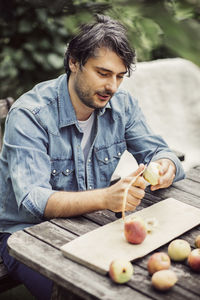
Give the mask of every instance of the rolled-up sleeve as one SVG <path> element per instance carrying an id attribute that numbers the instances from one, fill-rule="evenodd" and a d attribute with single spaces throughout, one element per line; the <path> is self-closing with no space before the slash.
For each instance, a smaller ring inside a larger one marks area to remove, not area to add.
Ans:
<path id="1" fill-rule="evenodd" d="M 132 99 L 129 95 L 127 106 L 126 115 L 126 132 L 127 150 L 134 156 L 138 163 L 142 163 L 147 164 L 157 146 L 159 146 L 156 154 L 153 160 L 157 160 L 162 158 L 166 158 L 171 160 L 175 164 L 176 168 L 176 175 L 174 181 L 182 180 L 185 176 L 185 174 L 181 163 L 177 157 L 172 151 L 164 140 L 160 135 L 156 135 L 148 125 L 146 121 L 145 117 L 138 104 L 137 100 Z"/>
<path id="2" fill-rule="evenodd" d="M 51 194 L 55 192 L 52 188 L 50 184 L 51 165 L 50 158 L 48 154 L 48 133 L 37 120 L 30 110 L 13 108 L 8 116 L 6 129 L 4 137 L 4 144 L 7 150 L 6 152 L 9 171 L 11 181 L 17 204 L 19 210 L 27 210 L 35 216 L 41 219 L 43 216 L 47 201 Z"/>

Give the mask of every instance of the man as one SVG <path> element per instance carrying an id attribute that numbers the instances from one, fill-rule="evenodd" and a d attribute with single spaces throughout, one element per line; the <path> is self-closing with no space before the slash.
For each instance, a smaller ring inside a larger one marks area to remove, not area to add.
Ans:
<path id="1" fill-rule="evenodd" d="M 65 66 L 67 75 L 61 75 L 59 78 L 38 84 L 30 91 L 21 96 L 12 107 L 7 118 L 2 152 L 0 159 L 0 227 L 2 243 L 1 254 L 12 276 L 22 281 L 37 298 L 45 288 L 45 294 L 48 300 L 51 289 L 51 283 L 45 278 L 22 265 L 8 255 L 6 248 L 7 239 L 11 233 L 49 218 L 74 216 L 98 210 L 108 209 L 117 212 L 122 211 L 122 202 L 125 189 L 135 175 L 139 174 L 144 168 L 144 164 L 148 161 L 157 145 L 159 146 L 155 159 L 161 165 L 159 182 L 155 189 L 168 187 L 174 180 L 180 180 L 185 176 L 178 159 L 170 150 L 161 137 L 154 134 L 148 126 L 137 102 L 125 91 L 117 90 L 125 74 L 130 73 L 131 66 L 135 59 L 135 53 L 130 47 L 127 39 L 125 30 L 121 24 L 104 16 L 98 16 L 95 23 L 82 26 L 79 33 L 69 44 L 65 57 Z M 133 154 L 140 165 L 138 169 L 129 176 L 110 186 L 110 180 L 122 154 L 126 149 Z M 129 190 L 127 198 L 126 210 L 133 211 L 144 196 L 145 181 L 141 175 Z M 34 276 L 34 283 L 30 282 Z"/>

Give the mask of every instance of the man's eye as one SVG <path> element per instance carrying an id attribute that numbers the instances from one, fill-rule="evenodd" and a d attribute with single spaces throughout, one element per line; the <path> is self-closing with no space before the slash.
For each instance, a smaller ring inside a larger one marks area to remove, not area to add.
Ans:
<path id="1" fill-rule="evenodd" d="M 119 79 L 123 79 L 125 77 L 123 75 L 119 75 L 117 76 Z"/>
<path id="2" fill-rule="evenodd" d="M 98 72 L 98 75 L 99 73 L 102 77 L 106 77 L 107 75 L 107 73 Z"/>

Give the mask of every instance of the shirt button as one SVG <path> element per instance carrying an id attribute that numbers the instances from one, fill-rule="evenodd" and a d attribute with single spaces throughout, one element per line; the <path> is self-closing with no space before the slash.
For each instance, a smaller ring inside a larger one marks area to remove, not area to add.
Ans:
<path id="1" fill-rule="evenodd" d="M 51 172 L 54 174 L 56 174 L 56 170 L 55 169 Z"/>
<path id="2" fill-rule="evenodd" d="M 92 188 L 92 186 L 89 186 L 90 191 Z"/>
<path id="3" fill-rule="evenodd" d="M 121 152 L 118 152 L 118 156 L 121 156 Z"/>
<path id="4" fill-rule="evenodd" d="M 108 161 L 108 157 L 107 158 L 106 156 L 105 161 Z"/>
<path id="5" fill-rule="evenodd" d="M 69 169 L 66 169 L 66 173 L 69 173 Z"/>
<path id="6" fill-rule="evenodd" d="M 91 161 L 91 159 L 88 159 L 89 164 Z"/>

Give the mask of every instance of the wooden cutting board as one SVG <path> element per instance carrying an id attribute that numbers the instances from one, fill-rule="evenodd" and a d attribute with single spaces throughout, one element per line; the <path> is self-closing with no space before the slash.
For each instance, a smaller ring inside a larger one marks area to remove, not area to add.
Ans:
<path id="1" fill-rule="evenodd" d="M 136 245 L 130 244 L 125 240 L 123 228 L 124 228 L 124 221 L 120 219 L 105 225 L 85 234 L 66 244 L 61 247 L 63 255 L 100 273 L 105 274 L 108 272 L 110 263 L 113 259 L 124 258 L 130 261 L 140 258 L 172 240 L 192 228 L 200 224 L 200 209 L 194 207 L 190 205 L 181 202 L 173 198 L 169 198 L 125 217 L 128 218 L 132 215 L 136 216 L 140 216 L 145 219 L 154 218 L 158 221 L 158 225 L 152 232 L 148 234 L 143 243 Z"/>

